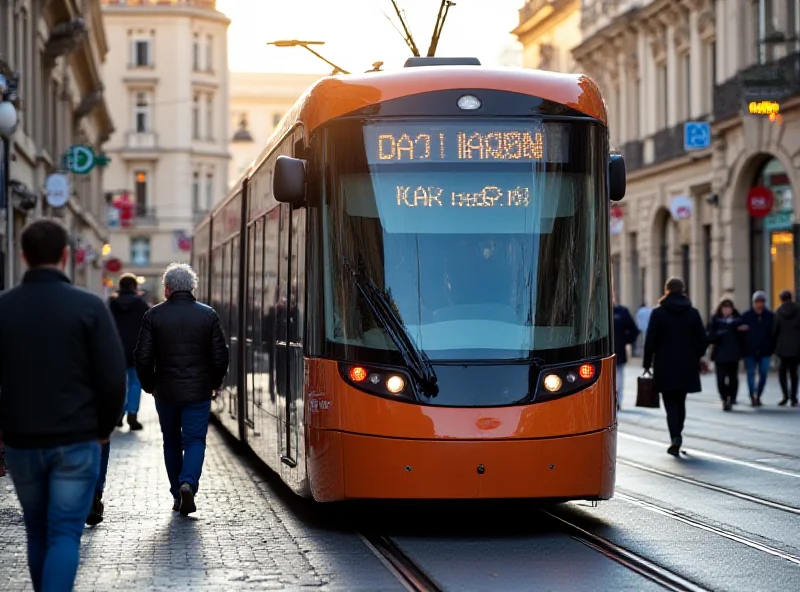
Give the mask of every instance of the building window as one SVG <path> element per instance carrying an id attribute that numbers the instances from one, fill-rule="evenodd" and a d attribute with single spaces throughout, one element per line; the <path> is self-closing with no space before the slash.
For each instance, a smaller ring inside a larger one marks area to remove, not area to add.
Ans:
<path id="1" fill-rule="evenodd" d="M 138 171 L 134 173 L 135 179 L 136 214 L 140 217 L 145 216 L 147 211 L 147 182 L 148 184 L 147 173 L 144 171 Z"/>
<path id="2" fill-rule="evenodd" d="M 709 81 L 706 86 L 704 96 L 707 112 L 709 113 L 713 111 L 713 104 L 714 88 L 717 82 L 716 79 L 717 72 L 716 61 L 716 45 L 715 41 L 711 41 L 706 46 L 706 79 Z"/>
<path id="3" fill-rule="evenodd" d="M 206 177 L 206 200 L 205 209 L 210 210 L 212 206 L 213 202 L 214 188 L 214 181 L 213 174 L 209 173 Z"/>
<path id="4" fill-rule="evenodd" d="M 668 81 L 668 72 L 666 64 L 664 64 L 658 67 L 658 80 L 659 90 L 658 94 L 662 96 L 662 100 L 659 113 L 660 119 L 661 129 L 668 127 L 668 108 L 670 95 L 670 91 Z"/>
<path id="5" fill-rule="evenodd" d="M 149 131 L 150 127 L 150 108 L 147 93 L 143 92 L 137 92 L 135 102 L 135 129 L 136 133 L 145 133 Z"/>
<path id="6" fill-rule="evenodd" d="M 197 212 L 201 210 L 200 197 L 200 175 L 197 171 L 193 173 L 192 192 L 192 206 L 193 212 Z"/>
<path id="7" fill-rule="evenodd" d="M 193 119 L 193 139 L 200 139 L 200 98 L 199 94 L 195 94 L 193 101 L 193 111 L 192 115 Z"/>
<path id="8" fill-rule="evenodd" d="M 140 40 L 142 39 L 133 41 L 133 54 L 132 59 L 134 67 L 147 67 L 151 66 L 151 45 L 149 40 Z"/>
<path id="9" fill-rule="evenodd" d="M 196 33 L 193 40 L 193 71 L 200 71 L 200 50 L 199 39 Z"/>
<path id="10" fill-rule="evenodd" d="M 637 79 L 633 85 L 633 91 L 632 100 L 629 101 L 629 111 L 631 119 L 631 124 L 629 136 L 630 140 L 638 140 L 640 136 L 640 118 L 642 110 L 641 105 L 641 82 Z"/>
<path id="11" fill-rule="evenodd" d="M 207 95 L 206 112 L 206 136 L 208 140 L 212 140 L 214 137 L 214 127 L 213 112 L 214 108 L 213 101 L 213 97 L 212 93 Z"/>
<path id="12" fill-rule="evenodd" d="M 148 266 L 150 263 L 150 239 L 146 237 L 137 237 L 132 239 L 130 245 L 130 261 L 132 265 L 139 266 Z"/>
<path id="13" fill-rule="evenodd" d="M 214 64 L 213 59 L 214 51 L 214 41 L 213 36 L 209 35 L 207 38 L 206 51 L 206 69 L 209 73 L 214 71 Z"/>

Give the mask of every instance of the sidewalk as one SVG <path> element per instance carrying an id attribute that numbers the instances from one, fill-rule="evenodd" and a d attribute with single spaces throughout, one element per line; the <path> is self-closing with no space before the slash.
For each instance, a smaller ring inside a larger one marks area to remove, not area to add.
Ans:
<path id="1" fill-rule="evenodd" d="M 209 430 L 206 462 L 197 498 L 198 512 L 187 519 L 171 511 L 172 501 L 162 458 L 161 437 L 152 397 L 143 393 L 141 416 L 145 429 L 131 433 L 126 426 L 112 436 L 112 453 L 105 502 L 105 520 L 99 526 L 86 528 L 82 541 L 82 561 L 76 584 L 76 591 L 179 590 L 232 592 L 242 590 L 397 590 L 397 582 L 355 535 L 326 524 L 281 485 L 253 469 L 252 463 L 235 454 L 213 425 Z M 27 570 L 24 527 L 10 476 L 0 478 L 0 590 L 6 592 L 32 590 Z"/>

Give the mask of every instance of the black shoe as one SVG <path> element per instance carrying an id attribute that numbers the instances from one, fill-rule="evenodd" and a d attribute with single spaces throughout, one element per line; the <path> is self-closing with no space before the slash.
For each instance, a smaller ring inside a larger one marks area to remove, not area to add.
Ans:
<path id="1" fill-rule="evenodd" d="M 778 403 L 778 406 L 783 406 L 787 405 L 788 401 L 788 399 L 789 398 L 785 397 Z"/>
<path id="2" fill-rule="evenodd" d="M 86 520 L 86 524 L 93 526 L 98 524 L 103 521 L 104 507 L 101 496 L 96 494 L 93 502 L 91 510 Z"/>
<path id="3" fill-rule="evenodd" d="M 174 502 L 173 505 L 172 510 L 176 512 L 180 510 L 181 502 L 180 496 L 176 498 L 174 498 Z"/>
<path id="4" fill-rule="evenodd" d="M 796 407 L 800 406 L 800 402 L 796 399 L 792 401 L 791 404 L 792 407 Z"/>
<path id="5" fill-rule="evenodd" d="M 143 429 L 143 425 L 138 421 L 136 413 L 127 413 L 127 422 L 130 427 L 130 431 L 134 431 Z"/>
<path id="6" fill-rule="evenodd" d="M 117 423 L 116 426 L 119 427 L 123 427 L 123 418 L 120 418 Z"/>
<path id="7" fill-rule="evenodd" d="M 185 483 L 180 486 L 179 494 L 180 492 L 180 506 L 179 510 L 181 515 L 186 516 L 192 513 L 196 512 L 196 506 L 194 500 L 194 494 L 189 484 Z"/>

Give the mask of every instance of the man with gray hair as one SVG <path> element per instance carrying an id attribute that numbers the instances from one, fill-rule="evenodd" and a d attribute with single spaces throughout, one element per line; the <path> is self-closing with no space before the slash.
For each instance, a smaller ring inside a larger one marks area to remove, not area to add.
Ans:
<path id="1" fill-rule="evenodd" d="M 184 516 L 197 511 L 194 498 L 197 493 L 204 460 L 211 402 L 214 391 L 220 389 L 228 369 L 229 353 L 218 315 L 211 307 L 197 302 L 192 294 L 197 286 L 197 276 L 189 265 L 174 263 L 168 266 L 163 276 L 165 302 L 152 307 L 144 316 L 135 352 L 135 366 L 143 390 L 154 395 L 163 438 L 164 457 L 173 501 L 173 511 L 179 511 Z"/>
<path id="2" fill-rule="evenodd" d="M 745 357 L 745 365 L 749 390 L 751 405 L 757 407 L 762 405 L 761 398 L 764 392 L 770 367 L 771 358 L 774 351 L 774 342 L 772 336 L 772 332 L 774 321 L 774 314 L 766 306 L 767 294 L 759 290 L 752 295 L 752 307 L 742 315 L 742 323 L 748 327 L 746 336 Z M 756 372 L 758 372 L 758 381 L 756 384 Z"/>

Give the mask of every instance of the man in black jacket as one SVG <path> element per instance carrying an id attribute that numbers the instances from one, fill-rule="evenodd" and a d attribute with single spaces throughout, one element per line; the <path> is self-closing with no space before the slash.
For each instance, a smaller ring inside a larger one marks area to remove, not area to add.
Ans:
<path id="1" fill-rule="evenodd" d="M 798 366 L 800 362 L 800 306 L 793 300 L 791 291 L 785 290 L 780 293 L 779 298 L 782 303 L 776 311 L 773 323 L 773 337 L 775 345 L 775 353 L 779 360 L 779 381 L 783 396 L 778 405 L 783 406 L 790 400 L 793 407 L 798 406 Z"/>
<path id="2" fill-rule="evenodd" d="M 164 457 L 174 503 L 172 508 L 185 516 L 196 511 L 194 497 L 197 492 L 203 465 L 212 394 L 221 387 L 228 368 L 229 353 L 217 313 L 209 306 L 196 302 L 193 293 L 197 285 L 197 276 L 187 264 L 171 264 L 163 275 L 165 302 L 151 308 L 144 317 L 135 354 L 135 364 L 143 390 L 154 395 L 163 437 Z"/>
<path id="3" fill-rule="evenodd" d="M 0 425 L 7 449 L 7 463 L 23 511 L 28 540 L 28 563 L 34 590 L 71 589 L 78 568 L 80 541 L 100 469 L 101 443 L 107 442 L 122 411 L 125 393 L 125 360 L 122 344 L 108 310 L 99 297 L 73 286 L 63 272 L 69 256 L 68 234 L 57 221 L 39 220 L 26 227 L 21 238 L 23 255 L 30 268 L 19 285 L 0 296 Z"/>
<path id="4" fill-rule="evenodd" d="M 150 308 L 144 300 L 137 292 L 138 284 L 134 274 L 126 273 L 119 278 L 119 292 L 109 299 L 109 307 L 118 329 L 125 351 L 127 367 L 127 389 L 125 409 L 127 420 L 131 430 L 141 430 L 142 426 L 137 417 L 140 403 L 141 387 L 135 367 L 134 355 L 139 333 L 144 315 Z"/>
<path id="5" fill-rule="evenodd" d="M 749 327 L 746 336 L 745 365 L 752 407 L 762 406 L 761 400 L 767 381 L 771 359 L 774 349 L 772 334 L 774 315 L 766 306 L 766 293 L 762 291 L 756 291 L 752 297 L 752 308 L 746 311 L 742 316 L 742 322 Z M 756 371 L 758 371 L 758 381 L 756 385 Z"/>

